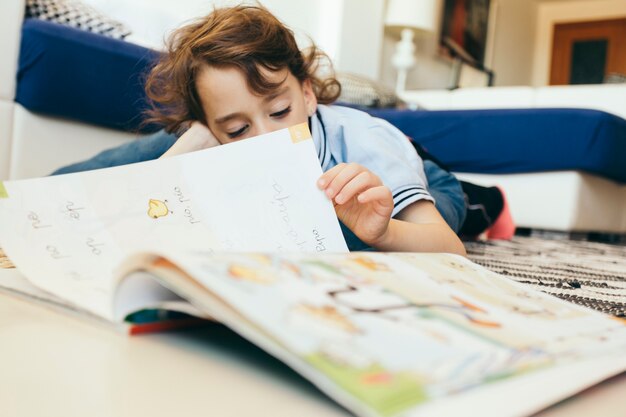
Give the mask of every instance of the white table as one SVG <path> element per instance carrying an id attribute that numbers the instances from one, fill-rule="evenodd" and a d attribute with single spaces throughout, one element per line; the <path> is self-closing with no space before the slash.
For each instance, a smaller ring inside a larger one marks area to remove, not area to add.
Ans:
<path id="1" fill-rule="evenodd" d="M 281 363 L 219 325 L 198 329 L 128 337 L 103 326 L 0 293 L 0 415 L 15 417 L 73 416 L 88 417 L 235 416 L 313 416 L 320 417 L 349 416 L 346 412 Z M 626 393 L 626 374 L 541 413 L 537 417 L 573 417 L 595 415 L 606 417 L 624 417 L 624 397 Z"/>

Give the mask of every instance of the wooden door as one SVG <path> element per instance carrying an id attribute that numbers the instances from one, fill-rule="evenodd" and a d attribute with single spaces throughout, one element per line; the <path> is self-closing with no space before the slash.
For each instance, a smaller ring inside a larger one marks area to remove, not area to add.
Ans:
<path id="1" fill-rule="evenodd" d="M 582 84 L 601 84 L 607 74 L 614 73 L 626 75 L 626 18 L 619 19 L 559 24 L 555 25 L 554 32 L 550 84 L 555 85 Z"/>

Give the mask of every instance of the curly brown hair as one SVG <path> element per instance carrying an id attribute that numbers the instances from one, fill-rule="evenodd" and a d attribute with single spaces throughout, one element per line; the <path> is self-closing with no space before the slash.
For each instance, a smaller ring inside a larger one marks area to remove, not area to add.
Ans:
<path id="1" fill-rule="evenodd" d="M 163 125 L 168 132 L 180 131 L 189 121 L 197 120 L 206 124 L 201 99 L 197 93 L 196 80 L 200 69 L 206 65 L 217 67 L 236 67 L 244 73 L 249 87 L 255 93 L 263 95 L 273 92 L 281 84 L 271 82 L 263 76 L 262 69 L 277 71 L 287 68 L 301 83 L 310 80 L 318 102 L 322 104 L 330 104 L 340 96 L 341 86 L 332 73 L 332 66 L 327 56 L 313 45 L 302 52 L 298 47 L 293 32 L 262 6 L 241 5 L 233 7 L 215 9 L 207 16 L 176 30 L 169 39 L 166 52 L 148 75 L 145 88 L 150 105 L 146 122 Z M 328 63 L 329 77 L 322 78 L 315 74 L 323 61 Z"/>

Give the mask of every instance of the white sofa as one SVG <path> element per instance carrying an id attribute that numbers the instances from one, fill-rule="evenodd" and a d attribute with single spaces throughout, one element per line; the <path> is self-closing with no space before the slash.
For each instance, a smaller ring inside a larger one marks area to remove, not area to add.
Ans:
<path id="1" fill-rule="evenodd" d="M 626 233 L 626 185 L 581 172 L 572 171 L 498 175 L 456 173 L 458 177 L 483 185 L 499 185 L 504 189 L 508 197 L 514 219 L 519 226 L 560 231 L 597 231 L 613 233 Z M 433 110 L 497 109 L 518 108 L 585 108 L 605 111 L 626 119 L 626 85 L 599 85 L 531 87 L 465 88 L 454 90 L 418 90 L 404 92 L 401 96 L 411 107 Z"/>
<path id="2" fill-rule="evenodd" d="M 584 108 L 600 110 L 611 113 L 626 119 L 626 84 L 606 84 L 604 85 L 589 85 L 530 87 L 525 86 L 486 88 L 464 88 L 453 90 L 416 90 L 403 92 L 400 96 L 412 107 L 433 110 L 493 109 L 520 108 Z"/>
<path id="3" fill-rule="evenodd" d="M 24 0 L 0 1 L 0 53 L 3 58 L 0 68 L 0 179 L 18 179 L 47 175 L 58 167 L 90 157 L 100 151 L 137 138 L 132 134 L 34 114 L 14 102 L 16 72 L 20 41 L 20 31 L 23 15 Z M 490 175 L 464 174 L 462 176 L 478 183 L 501 185 L 507 193 L 514 218 L 519 226 L 562 231 L 598 231 L 620 233 L 626 233 L 626 186 L 579 172 L 560 172 L 544 174 Z M 406 99 L 431 108 L 531 107 L 542 103 L 551 106 L 597 107 L 626 117 L 626 87 L 593 86 L 589 87 L 563 87 L 534 90 L 525 88 L 504 88 L 408 93 Z"/>

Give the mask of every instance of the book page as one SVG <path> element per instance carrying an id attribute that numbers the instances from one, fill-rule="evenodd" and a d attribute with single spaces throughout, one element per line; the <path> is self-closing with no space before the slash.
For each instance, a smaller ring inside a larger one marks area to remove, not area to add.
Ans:
<path id="1" fill-rule="evenodd" d="M 173 253 L 169 260 L 192 276 L 212 293 L 215 303 L 209 307 L 216 318 L 283 360 L 345 406 L 360 415 L 395 416 L 425 415 L 457 395 L 501 381 L 523 377 L 561 366 L 622 354 L 626 349 L 626 322 L 533 290 L 488 270 L 460 256 L 445 254 L 392 254 L 363 252 L 344 254 L 237 254 L 217 253 L 210 255 Z M 571 387 L 564 391 L 558 386 L 548 385 L 540 397 L 525 400 L 529 410 L 536 410 L 553 399 L 571 393 Z M 598 377 L 581 374 L 573 386 L 581 387 L 596 382 Z M 625 370 L 626 362 L 616 365 L 615 373 Z M 464 408 L 457 408 L 451 415 L 461 414 Z M 197 305 L 209 302 L 198 299 Z"/>
<path id="2" fill-rule="evenodd" d="M 130 252 L 158 250 L 166 252 L 171 248 L 210 253 L 217 250 L 258 251 L 334 252 L 347 250 L 332 203 L 315 184 L 322 172 L 310 134 L 305 124 L 254 138 L 205 150 L 164 159 L 107 169 L 37 179 L 0 182 L 0 244 L 15 265 L 35 285 L 104 317 L 111 318 L 112 270 Z"/>

